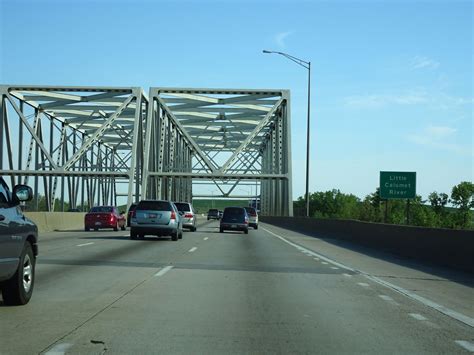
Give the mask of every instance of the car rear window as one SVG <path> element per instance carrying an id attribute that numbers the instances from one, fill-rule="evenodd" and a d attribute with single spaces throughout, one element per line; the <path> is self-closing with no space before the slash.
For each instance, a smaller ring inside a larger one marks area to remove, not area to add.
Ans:
<path id="1" fill-rule="evenodd" d="M 172 208 L 170 203 L 165 201 L 143 201 L 138 204 L 136 210 L 147 210 L 166 211 L 172 211 Z"/>
<path id="2" fill-rule="evenodd" d="M 91 208 L 90 212 L 95 213 L 109 213 L 113 212 L 113 207 L 101 206 L 97 207 L 95 207 Z"/>
<path id="3" fill-rule="evenodd" d="M 255 215 L 256 213 L 256 212 L 255 208 L 249 207 L 245 207 L 245 209 L 249 215 L 250 214 Z"/>
<path id="4" fill-rule="evenodd" d="M 234 208 L 230 207 L 232 208 L 226 208 L 224 211 L 224 217 L 233 216 L 241 216 L 245 214 L 245 212 L 243 208 Z"/>
<path id="5" fill-rule="evenodd" d="M 190 207 L 191 206 L 187 203 L 175 203 L 176 206 L 178 210 L 183 212 L 187 212 L 191 210 Z"/>

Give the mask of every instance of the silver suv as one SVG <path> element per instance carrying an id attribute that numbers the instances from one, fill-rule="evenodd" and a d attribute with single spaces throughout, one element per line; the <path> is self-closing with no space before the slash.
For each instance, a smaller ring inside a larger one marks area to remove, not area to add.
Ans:
<path id="1" fill-rule="evenodd" d="M 18 185 L 13 188 L 13 194 L 11 194 L 4 180 L 0 176 L 0 288 L 3 298 L 3 302 L 8 305 L 23 305 L 29 302 L 33 292 L 35 277 L 35 265 L 38 252 L 37 242 L 38 240 L 38 230 L 36 225 L 24 216 L 19 206 L 20 201 L 27 201 L 32 199 L 32 192 L 31 188 L 25 185 Z"/>
<path id="2" fill-rule="evenodd" d="M 191 230 L 193 232 L 195 232 L 197 228 L 196 225 L 196 214 L 194 209 L 191 203 L 185 202 L 175 202 L 176 207 L 177 207 L 182 218 L 183 228 L 187 228 Z"/>
<path id="3" fill-rule="evenodd" d="M 173 202 L 160 200 L 144 200 L 139 202 L 131 219 L 130 239 L 134 239 L 138 238 L 143 239 L 145 235 L 170 236 L 174 242 L 182 238 L 183 233 L 182 228 L 182 220 L 177 208 L 176 207 Z"/>

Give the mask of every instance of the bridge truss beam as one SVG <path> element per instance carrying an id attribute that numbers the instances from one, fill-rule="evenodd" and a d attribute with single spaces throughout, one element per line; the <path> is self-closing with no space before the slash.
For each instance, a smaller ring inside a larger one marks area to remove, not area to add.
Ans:
<path id="1" fill-rule="evenodd" d="M 78 208 L 86 211 L 92 206 L 100 204 L 118 204 L 117 197 L 126 195 L 128 204 L 140 198 L 143 163 L 144 139 L 144 131 L 148 101 L 141 88 L 131 87 L 120 88 L 102 87 L 34 86 L 18 86 L 0 85 L 0 175 L 10 176 L 11 185 L 23 183 L 32 185 L 34 192 L 34 209 L 38 210 L 40 203 L 45 205 L 46 211 L 65 210 L 65 201 L 69 202 L 69 208 Z M 121 193 L 124 188 L 127 193 Z"/>
<path id="2" fill-rule="evenodd" d="M 252 181 L 259 185 L 260 191 L 259 195 L 262 213 L 268 215 L 293 215 L 292 198 L 290 120 L 290 98 L 288 90 L 260 90 L 161 88 L 151 88 L 145 142 L 145 153 L 142 186 L 142 194 L 148 198 L 158 198 L 187 201 L 200 196 L 192 190 L 193 180 L 199 179 L 200 183 L 215 186 L 221 192 L 214 197 L 230 198 L 239 196 L 236 192 L 237 187 Z"/>

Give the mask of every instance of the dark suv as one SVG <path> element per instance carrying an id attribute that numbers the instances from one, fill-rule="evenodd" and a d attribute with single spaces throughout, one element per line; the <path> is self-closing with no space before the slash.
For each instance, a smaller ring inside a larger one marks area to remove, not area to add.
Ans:
<path id="1" fill-rule="evenodd" d="M 22 305 L 28 303 L 31 297 L 33 291 L 35 276 L 35 264 L 38 251 L 37 243 L 38 239 L 38 233 L 37 226 L 31 221 L 25 217 L 21 210 L 19 205 L 21 201 L 27 201 L 32 199 L 32 192 L 31 188 L 25 185 L 16 185 L 13 189 L 13 195 L 9 190 L 4 180 L 0 176 L 0 289 L 2 293 L 4 303 L 8 305 Z"/>
<path id="2" fill-rule="evenodd" d="M 215 219 L 219 220 L 220 218 L 219 211 L 216 209 L 209 209 L 207 217 L 207 220 L 214 219 Z"/>
<path id="3" fill-rule="evenodd" d="M 228 207 L 224 209 L 223 217 L 220 222 L 220 233 L 222 233 L 226 230 L 233 230 L 242 231 L 246 234 L 248 234 L 249 222 L 248 214 L 244 208 L 240 207 Z"/>

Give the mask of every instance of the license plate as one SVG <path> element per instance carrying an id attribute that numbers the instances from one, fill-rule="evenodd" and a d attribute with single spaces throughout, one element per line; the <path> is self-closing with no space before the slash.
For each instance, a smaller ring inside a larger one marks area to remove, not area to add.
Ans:
<path id="1" fill-rule="evenodd" d="M 161 215 L 153 214 L 148 214 L 148 218 L 157 218 L 161 217 Z"/>
<path id="2" fill-rule="evenodd" d="M 97 226 L 100 226 L 101 224 L 101 222 L 95 222 L 96 227 Z"/>
<path id="3" fill-rule="evenodd" d="M 237 225 L 233 224 L 235 225 L 231 225 L 231 228 L 237 228 Z"/>

